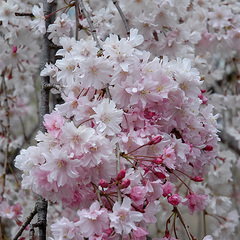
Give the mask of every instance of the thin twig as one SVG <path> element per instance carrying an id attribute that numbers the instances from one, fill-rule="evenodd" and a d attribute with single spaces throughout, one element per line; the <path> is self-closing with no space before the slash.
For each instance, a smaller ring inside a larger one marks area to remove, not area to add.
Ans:
<path id="1" fill-rule="evenodd" d="M 32 18 L 35 16 L 31 13 L 15 13 L 15 16 L 28 16 Z"/>
<path id="2" fill-rule="evenodd" d="M 79 5 L 78 0 L 75 0 L 75 17 L 76 21 L 75 28 L 75 36 L 76 42 L 78 39 L 78 32 L 80 24 L 79 21 Z"/>
<path id="3" fill-rule="evenodd" d="M 93 183 L 92 182 L 92 186 L 93 186 L 96 193 L 101 207 L 105 207 L 104 206 L 103 202 L 101 198 L 100 191 L 97 186 Z"/>
<path id="4" fill-rule="evenodd" d="M 119 7 L 119 2 L 116 0 L 112 0 L 113 3 L 117 9 L 121 17 L 123 22 L 128 36 L 130 35 L 130 30 L 128 25 L 127 20 L 120 6 Z"/>
<path id="5" fill-rule="evenodd" d="M 100 50 L 101 48 L 101 47 L 96 34 L 96 31 L 93 25 L 90 15 L 87 11 L 83 3 L 83 0 L 79 0 L 80 8 L 81 11 L 87 20 L 88 24 L 92 34 L 93 38 L 96 43 L 96 48 L 97 46 Z"/>
<path id="6" fill-rule="evenodd" d="M 120 149 L 118 141 L 116 144 L 116 173 L 118 174 L 120 171 Z M 117 187 L 118 199 L 118 203 L 120 204 L 122 203 L 122 199 L 120 189 L 119 183 L 118 182 Z"/>
<path id="7" fill-rule="evenodd" d="M 10 109 L 8 103 L 7 88 L 4 76 L 3 74 L 2 80 L 4 95 L 5 113 L 7 121 L 6 132 L 6 138 L 7 142 L 6 143 L 5 156 L 3 172 L 2 179 L 2 188 L 1 197 L 3 198 L 4 193 L 5 189 L 5 187 L 6 181 L 5 183 L 6 177 L 7 167 L 8 163 L 9 153 L 10 135 L 10 122 L 9 111 Z"/>
<path id="8" fill-rule="evenodd" d="M 34 217 L 37 213 L 37 210 L 36 205 L 35 207 L 31 212 L 24 223 L 22 225 L 18 232 L 16 234 L 14 238 L 13 239 L 13 240 L 17 240 L 21 235 L 25 229 L 30 223 Z"/>
<path id="9" fill-rule="evenodd" d="M 186 232 L 189 239 L 192 240 L 191 234 L 190 233 L 188 229 L 188 226 L 186 226 L 185 222 L 180 212 L 177 207 L 174 207 L 174 211 L 178 214 L 179 219 L 183 226 Z"/>
<path id="10" fill-rule="evenodd" d="M 206 223 L 206 212 L 207 211 L 203 210 L 203 225 L 204 231 L 204 235 L 205 237 L 207 233 L 206 226 L 207 228 Z"/>
<path id="11" fill-rule="evenodd" d="M 105 86 L 106 94 L 107 98 L 111 100 L 112 98 L 109 90 L 109 86 L 108 82 Z"/>

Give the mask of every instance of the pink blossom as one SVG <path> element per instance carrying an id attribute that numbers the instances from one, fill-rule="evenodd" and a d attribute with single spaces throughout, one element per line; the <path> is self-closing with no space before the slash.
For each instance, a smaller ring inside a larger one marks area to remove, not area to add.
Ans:
<path id="1" fill-rule="evenodd" d="M 162 157 L 163 161 L 163 162 L 167 167 L 171 169 L 175 169 L 175 165 L 174 164 L 176 160 L 175 152 L 173 148 L 169 147 L 168 148 L 164 148 L 164 153 Z"/>
<path id="2" fill-rule="evenodd" d="M 13 219 L 15 215 L 15 211 L 14 213 L 12 206 L 9 205 L 7 201 L 4 201 L 0 203 L 0 216 L 3 217 L 10 219 Z"/>
<path id="3" fill-rule="evenodd" d="M 72 20 L 70 20 L 67 14 L 63 13 L 60 17 L 57 17 L 53 24 L 52 24 L 48 27 L 47 32 L 51 32 L 50 33 L 48 37 L 48 38 L 53 40 L 51 41 L 57 45 L 59 45 L 59 37 L 62 36 L 69 36 L 73 26 L 74 26 L 74 24 Z"/>
<path id="4" fill-rule="evenodd" d="M 210 25 L 212 25 L 213 28 L 222 28 L 227 27 L 230 25 L 230 21 L 229 20 L 233 17 L 233 13 L 231 11 L 227 6 L 223 5 L 220 6 L 216 4 L 213 6 L 213 10 L 215 11 L 209 13 L 209 21 L 208 21 Z"/>
<path id="5" fill-rule="evenodd" d="M 15 13 L 18 9 L 18 5 L 14 3 L 16 2 L 12 0 L 8 0 L 6 1 L 1 1 L 0 4 L 0 20 L 2 23 L 3 27 L 7 27 L 8 24 L 13 24 L 13 22 L 15 19 Z"/>
<path id="6" fill-rule="evenodd" d="M 174 184 L 173 186 L 168 180 L 164 185 L 162 185 L 163 192 L 163 196 L 165 197 L 172 193 L 174 188 Z"/>
<path id="7" fill-rule="evenodd" d="M 57 139 L 62 130 L 61 129 L 61 128 L 64 124 L 65 120 L 59 112 L 55 111 L 54 111 L 50 114 L 46 114 L 44 117 L 44 121 L 43 123 L 47 130 Z"/>
<path id="8" fill-rule="evenodd" d="M 52 224 L 51 226 L 51 230 L 53 234 L 55 240 L 74 239 L 78 240 L 82 240 L 83 238 L 78 235 L 80 234 L 77 234 L 77 229 L 74 223 L 73 222 L 68 220 L 68 219 L 64 217 L 60 220 L 56 220 L 56 223 Z"/>
<path id="9" fill-rule="evenodd" d="M 31 23 L 32 30 L 33 29 L 34 29 L 36 33 L 45 34 L 46 32 L 45 22 L 45 18 L 43 10 L 43 4 L 41 3 L 39 3 L 40 8 L 36 5 L 35 4 L 32 10 L 32 12 L 35 18 L 34 19 Z"/>
<path id="10" fill-rule="evenodd" d="M 92 86 L 97 89 L 101 89 L 104 88 L 104 84 L 109 83 L 110 83 L 111 79 L 112 71 L 112 67 L 107 60 L 105 60 L 102 58 L 93 57 L 85 60 L 80 63 L 80 75 L 81 79 L 80 80 L 82 84 L 83 87 L 87 88 Z"/>
<path id="11" fill-rule="evenodd" d="M 120 126 L 119 125 L 122 121 L 122 115 L 123 111 L 116 108 L 114 101 L 106 99 L 103 99 L 101 103 L 99 103 L 97 107 L 92 107 L 95 112 L 92 116 L 95 120 L 97 124 L 97 130 L 102 133 L 103 132 L 109 135 L 113 135 L 120 132 L 121 130 Z"/>
<path id="12" fill-rule="evenodd" d="M 139 227 L 137 227 L 137 230 L 133 230 L 132 233 L 133 240 L 144 240 L 146 239 L 146 235 L 150 234 L 149 233 L 146 229 Z"/>
<path id="13" fill-rule="evenodd" d="M 50 183 L 51 183 L 56 180 L 58 187 L 63 186 L 67 183 L 69 184 L 73 184 L 73 179 L 78 178 L 79 174 L 76 168 L 80 166 L 80 163 L 78 159 L 73 159 L 73 153 L 69 155 L 65 149 L 65 151 L 61 149 L 54 149 L 49 153 L 42 153 L 46 160 L 46 163 L 42 164 L 40 167 L 40 169 L 45 171 L 48 172 L 47 178 Z"/>
<path id="14" fill-rule="evenodd" d="M 80 210 L 77 212 L 80 218 L 80 220 L 75 224 L 79 227 L 81 232 L 83 236 L 87 238 L 96 234 L 97 235 L 101 235 L 103 231 L 109 228 L 109 223 L 107 209 L 103 208 L 100 208 L 100 205 L 98 201 L 94 201 L 96 202 L 93 202 L 89 209 L 90 210 L 84 209 Z"/>
<path id="15" fill-rule="evenodd" d="M 187 194 L 187 199 L 184 203 L 183 201 L 182 204 L 188 206 L 189 213 L 192 215 L 193 215 L 195 211 L 200 211 L 204 210 L 207 204 L 208 195 L 198 195 L 196 191 L 196 194 L 192 193 L 191 192 L 188 196 Z"/>
<path id="16" fill-rule="evenodd" d="M 61 141 L 66 144 L 69 144 L 70 147 L 77 152 L 81 152 L 84 148 L 84 144 L 87 143 L 94 134 L 95 132 L 95 130 L 91 128 L 88 128 L 84 125 L 82 125 L 77 128 L 74 124 L 73 122 L 66 122 L 62 128 L 62 132 L 59 138 L 60 138 Z"/>
<path id="17" fill-rule="evenodd" d="M 140 207 L 142 206 L 145 200 L 145 197 L 147 192 L 146 187 L 142 186 L 136 186 L 132 188 L 131 191 L 130 197 L 132 201 L 135 206 Z"/>
<path id="18" fill-rule="evenodd" d="M 139 212 L 131 210 L 131 199 L 127 197 L 124 197 L 122 205 L 121 205 L 117 202 L 116 201 L 113 207 L 113 213 L 109 213 L 110 223 L 110 227 L 114 227 L 115 231 L 120 234 L 124 233 L 127 234 L 131 232 L 133 230 L 137 230 L 137 228 L 135 224 L 135 222 L 139 222 L 143 219 L 143 214 Z"/>

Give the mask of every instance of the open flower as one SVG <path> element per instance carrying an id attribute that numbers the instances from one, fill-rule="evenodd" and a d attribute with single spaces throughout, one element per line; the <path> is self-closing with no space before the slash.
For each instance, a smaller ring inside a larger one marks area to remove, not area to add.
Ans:
<path id="1" fill-rule="evenodd" d="M 123 111 L 116 108 L 115 102 L 111 100 L 106 99 L 102 99 L 104 100 L 96 107 L 93 107 L 93 111 L 94 110 L 96 114 L 92 115 L 98 125 L 97 127 L 97 131 L 106 133 L 108 135 L 113 135 L 120 132 L 121 130 L 120 126 L 119 125 L 122 121 L 122 117 Z"/>
<path id="2" fill-rule="evenodd" d="M 196 194 L 192 193 L 191 192 L 188 196 L 187 194 L 188 201 L 187 199 L 184 203 L 183 201 L 182 204 L 188 206 L 189 212 L 192 216 L 193 215 L 195 211 L 200 211 L 204 210 L 207 204 L 208 195 L 197 195 L 197 191 Z"/>
<path id="3" fill-rule="evenodd" d="M 116 201 L 113 207 L 113 213 L 111 213 L 109 214 L 110 222 L 110 227 L 114 227 L 115 231 L 120 234 L 125 233 L 127 234 L 131 232 L 131 230 L 137 230 L 137 228 L 135 224 L 135 222 L 139 222 L 142 220 L 143 216 L 143 214 L 139 212 L 131 210 L 131 199 L 127 197 L 126 196 L 123 200 L 122 206 L 117 202 Z"/>
<path id="4" fill-rule="evenodd" d="M 80 211 L 78 211 L 78 216 L 79 214 L 80 220 L 75 224 L 78 225 L 83 236 L 86 238 L 90 237 L 96 235 L 94 234 L 100 235 L 104 232 L 103 231 L 109 228 L 109 221 L 108 217 L 107 210 L 106 208 L 101 208 L 100 210 L 100 205 L 98 201 L 96 201 L 90 206 L 89 210 L 85 209 L 83 209 Z"/>

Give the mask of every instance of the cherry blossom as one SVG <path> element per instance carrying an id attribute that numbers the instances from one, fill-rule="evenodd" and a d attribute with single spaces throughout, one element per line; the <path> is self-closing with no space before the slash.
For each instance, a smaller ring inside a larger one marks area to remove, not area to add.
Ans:
<path id="1" fill-rule="evenodd" d="M 187 196 L 188 201 L 187 199 L 185 202 L 182 202 L 183 205 L 187 205 L 190 214 L 193 215 L 195 211 L 200 211 L 204 209 L 207 203 L 207 199 L 208 199 L 207 195 L 200 195 L 192 193 L 188 195 Z"/>
<path id="2" fill-rule="evenodd" d="M 107 210 L 103 208 L 100 209 L 100 203 L 96 201 L 90 206 L 89 211 L 85 209 L 78 211 L 78 216 L 79 214 L 80 220 L 75 224 L 79 227 L 83 237 L 89 237 L 95 235 L 101 235 L 103 231 L 109 228 L 109 221 L 108 217 Z"/>
<path id="3" fill-rule="evenodd" d="M 50 202 L 48 223 L 52 233 L 46 232 L 50 239 L 145 239 L 153 233 L 147 227 L 152 223 L 156 223 L 158 234 L 155 239 L 174 239 L 181 230 L 175 218 L 180 219 L 187 235 L 196 238 L 181 216 L 182 210 L 192 215 L 197 211 L 204 211 L 204 218 L 214 218 L 218 221 L 210 221 L 207 230 L 212 236 L 201 233 L 197 238 L 202 239 L 234 239 L 235 230 L 239 223 L 233 197 L 237 200 L 234 170 L 238 159 L 232 152 L 239 148 L 233 144 L 239 141 L 239 99 L 238 95 L 239 63 L 239 16 L 240 6 L 236 0 L 211 2 L 203 0 L 183 1 L 118 1 L 66 1 L 54 2 L 56 9 L 47 14 L 42 3 L 12 0 L 0 2 L 0 90 L 0 163 L 2 189 L 0 203 L 0 214 L 7 232 L 13 234 L 26 216 L 24 206 L 33 206 L 35 192 Z M 49 84 L 42 84 L 42 90 L 50 91 L 50 111 L 40 116 L 47 131 L 37 132 L 35 146 L 30 146 L 38 124 L 37 110 L 39 84 L 37 76 L 39 70 L 40 42 L 47 37 L 49 41 L 51 60 L 41 63 L 41 77 L 49 80 Z M 14 158 L 16 168 L 22 171 L 21 190 L 18 175 L 12 175 L 10 167 Z M 22 234 L 23 238 L 29 237 L 27 228 Z M 232 148 L 232 151 L 218 151 L 224 148 Z M 18 154 L 18 149 L 27 147 Z M 52 22 L 46 29 L 46 25 L 54 18 Z M 218 144 L 220 138 L 224 143 Z M 20 204 L 15 204 L 17 198 Z"/>
<path id="4" fill-rule="evenodd" d="M 136 211 L 132 211 L 131 208 L 131 199 L 127 197 L 126 196 L 123 200 L 123 202 L 121 206 L 117 201 L 114 205 L 113 208 L 113 213 L 109 213 L 110 223 L 110 227 L 114 227 L 115 231 L 120 234 L 124 233 L 126 234 L 130 233 L 132 229 L 135 230 L 137 230 L 137 228 L 135 224 L 135 222 L 139 222 L 141 221 L 143 217 L 142 213 Z"/>

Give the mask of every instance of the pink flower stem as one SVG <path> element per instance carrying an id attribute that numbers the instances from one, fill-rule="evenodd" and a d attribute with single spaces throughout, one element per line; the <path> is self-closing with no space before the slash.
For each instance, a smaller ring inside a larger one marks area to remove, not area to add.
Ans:
<path id="1" fill-rule="evenodd" d="M 142 148 L 143 147 L 148 145 L 149 144 L 145 144 L 135 149 L 128 153 L 129 154 L 130 154 Z"/>
<path id="2" fill-rule="evenodd" d="M 181 171 L 182 170 L 175 169 L 175 171 L 177 171 L 181 173 L 191 179 L 191 177 L 187 174 Z"/>
<path id="3" fill-rule="evenodd" d="M 177 235 L 176 226 L 176 219 L 177 215 L 175 214 L 174 213 L 173 227 L 173 229 L 176 239 L 179 239 Z"/>
<path id="4" fill-rule="evenodd" d="M 183 219 L 181 214 L 176 206 L 175 205 L 173 210 L 176 214 L 177 213 L 178 216 L 180 221 L 182 224 L 186 232 L 188 237 L 190 240 L 194 240 L 194 239 L 191 235 L 188 229 L 188 228 L 185 223 Z"/>
<path id="5" fill-rule="evenodd" d="M 80 123 L 77 127 L 77 128 L 81 126 L 83 123 L 93 120 L 93 118 L 89 118 L 91 119 L 88 119 Z"/>
<path id="6" fill-rule="evenodd" d="M 188 189 L 190 194 L 193 194 L 193 192 L 187 184 L 178 176 L 173 172 L 170 172 L 179 179 L 186 187 Z"/>
<path id="7" fill-rule="evenodd" d="M 45 19 L 47 19 L 51 17 L 51 16 L 64 9 L 65 11 L 68 7 L 69 8 L 73 6 L 75 5 L 70 5 L 69 3 L 69 5 L 61 8 L 55 11 L 50 14 L 45 16 Z"/>
<path id="8" fill-rule="evenodd" d="M 221 224 L 223 223 L 219 220 L 221 219 L 225 221 L 226 221 L 228 220 L 224 217 L 214 214 L 209 213 L 206 211 L 205 210 L 205 215 L 208 215 L 213 217 Z"/>

